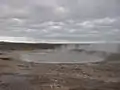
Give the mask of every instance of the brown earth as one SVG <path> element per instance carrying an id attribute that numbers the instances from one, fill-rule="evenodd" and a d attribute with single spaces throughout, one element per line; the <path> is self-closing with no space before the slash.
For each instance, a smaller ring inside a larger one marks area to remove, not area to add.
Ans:
<path id="1" fill-rule="evenodd" d="M 111 56 L 104 62 L 93 63 L 79 64 L 56 64 L 32 63 L 34 62 L 28 63 L 29 62 L 20 61 L 19 58 L 14 58 L 15 56 L 8 53 L 2 53 L 1 51 L 0 62 L 0 90 L 120 90 L 120 62 L 119 62 L 112 60 L 108 60 Z M 114 56 L 113 60 L 115 58 Z"/>

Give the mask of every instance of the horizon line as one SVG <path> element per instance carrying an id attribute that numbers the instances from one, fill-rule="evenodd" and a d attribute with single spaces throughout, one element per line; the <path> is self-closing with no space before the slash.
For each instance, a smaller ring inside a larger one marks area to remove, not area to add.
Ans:
<path id="1" fill-rule="evenodd" d="M 114 43 L 119 44 L 120 42 L 120 41 L 80 41 L 82 42 L 78 41 L 80 42 L 70 41 L 65 41 L 67 42 L 63 41 L 65 42 L 59 41 L 61 42 L 53 41 L 55 42 L 51 41 L 38 42 L 24 41 L 5 41 L 7 40 L 3 41 L 5 40 L 0 40 L 0 42 L 13 43 L 22 43 L 35 44 L 40 44 L 44 43 L 49 44 L 95 44 L 99 43 L 104 44 L 110 43 L 113 44 L 111 43 L 116 44 Z"/>

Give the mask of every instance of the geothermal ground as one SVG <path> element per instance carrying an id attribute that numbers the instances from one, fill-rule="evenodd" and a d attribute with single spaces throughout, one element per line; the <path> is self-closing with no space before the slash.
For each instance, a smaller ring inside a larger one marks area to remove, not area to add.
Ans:
<path id="1" fill-rule="evenodd" d="M 120 90 L 120 54 L 118 53 L 112 53 L 107 56 L 104 61 L 95 62 L 75 63 L 40 63 L 32 61 L 30 62 L 23 60 L 21 60 L 18 53 L 19 53 L 19 51 L 15 51 L 11 50 L 12 51 L 1 51 L 0 54 L 0 90 Z M 88 53 L 92 53 L 94 52 L 90 52 Z"/>

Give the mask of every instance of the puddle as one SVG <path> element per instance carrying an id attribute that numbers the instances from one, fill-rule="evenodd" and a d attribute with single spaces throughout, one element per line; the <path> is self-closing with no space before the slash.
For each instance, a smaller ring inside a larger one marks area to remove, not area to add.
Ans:
<path id="1" fill-rule="evenodd" d="M 37 51 L 35 52 L 24 52 L 20 53 L 20 56 L 21 60 L 27 61 L 30 62 L 45 63 L 83 63 L 94 62 L 98 62 L 104 60 L 104 58 L 99 56 L 95 54 L 88 54 L 84 52 L 80 53 L 76 52 L 64 51 L 54 51 L 48 52 L 44 51 L 40 52 L 42 51 Z"/>
<path id="2" fill-rule="evenodd" d="M 0 89 L 1 90 L 1 88 L 4 90 L 32 90 L 30 86 L 31 86 L 29 82 L 27 81 L 25 77 L 21 77 L 12 75 L 4 75 L 0 77 L 0 79 L 2 83 Z"/>

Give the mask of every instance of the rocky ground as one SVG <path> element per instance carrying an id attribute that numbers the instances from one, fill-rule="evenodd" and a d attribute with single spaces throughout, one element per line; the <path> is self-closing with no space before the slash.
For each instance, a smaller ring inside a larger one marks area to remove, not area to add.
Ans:
<path id="1" fill-rule="evenodd" d="M 4 52 L 0 53 L 0 90 L 120 90 L 120 65 L 119 58 L 120 60 L 119 56 L 116 61 L 115 59 L 114 61 L 115 55 L 111 57 L 111 55 L 106 61 L 102 62 L 93 63 L 77 64 L 48 64 L 40 63 L 42 64 L 36 63 L 30 62 L 30 63 L 22 61 L 16 58 L 12 58 L 16 56 L 6 53 L 2 53 Z M 112 60 L 107 60 L 109 59 L 111 59 Z"/>

